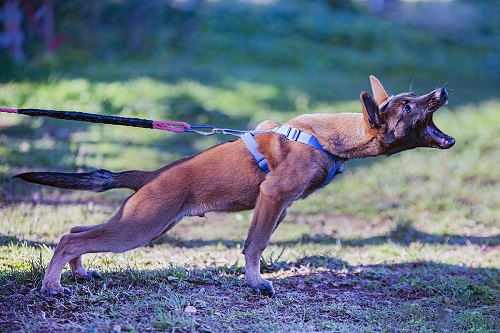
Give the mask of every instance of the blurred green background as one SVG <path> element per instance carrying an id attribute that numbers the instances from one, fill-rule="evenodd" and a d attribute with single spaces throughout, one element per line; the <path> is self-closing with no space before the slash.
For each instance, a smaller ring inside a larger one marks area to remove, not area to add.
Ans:
<path id="1" fill-rule="evenodd" d="M 74 78 L 85 78 L 92 82 L 103 81 L 109 82 L 148 77 L 168 82 L 188 79 L 215 86 L 233 87 L 235 80 L 274 85 L 283 94 L 294 90 L 306 93 L 312 104 L 323 101 L 354 99 L 361 90 L 366 88 L 367 74 L 375 74 L 398 90 L 427 89 L 444 85 L 451 89 L 453 102 L 462 103 L 496 96 L 500 79 L 500 0 L 461 1 L 337 0 L 298 0 L 280 1 L 266 0 L 230 1 L 184 0 L 143 1 L 137 0 L 75 0 L 71 1 L 55 0 L 23 1 L 3 0 L 4 26 L 3 36 L 7 34 L 7 3 L 15 2 L 22 18 L 18 26 L 23 38 L 22 55 L 15 56 L 13 48 L 4 42 L 0 60 L 0 82 L 25 81 L 40 82 Z M 288 110 L 295 106 L 286 104 L 273 106 Z M 276 96 L 275 102 L 286 102 L 286 96 Z"/>
<path id="2" fill-rule="evenodd" d="M 500 96 L 500 1 L 294 0 L 283 1 L 135 0 L 0 0 L 0 107 L 60 109 L 161 120 L 175 120 L 248 130 L 267 118 L 282 122 L 302 113 L 361 112 L 359 93 L 370 90 L 368 75 L 375 74 L 392 94 L 411 90 L 420 95 L 444 85 L 449 91 L 450 103 L 435 114 L 435 123 L 458 141 L 451 150 L 418 149 L 393 156 L 349 162 L 343 175 L 318 193 L 291 206 L 287 219 L 275 234 L 261 261 L 262 272 L 268 272 L 281 296 L 264 300 L 243 290 L 241 250 L 251 212 L 186 219 L 156 243 L 124 254 L 100 254 L 85 256 L 86 265 L 104 273 L 104 282 L 73 283 L 65 272 L 63 280 L 78 296 L 56 300 L 39 296 L 40 281 L 55 243 L 71 226 L 97 224 L 106 220 L 130 192 L 123 190 L 95 193 L 60 190 L 10 179 L 17 173 L 34 170 L 63 171 L 154 169 L 233 137 L 209 137 L 0 113 L 0 331 L 58 332 L 126 331 L 172 330 L 190 333 L 193 322 L 179 330 L 187 303 L 200 309 L 196 318 L 205 332 L 396 332 L 498 332 L 500 245 Z"/>
<path id="3" fill-rule="evenodd" d="M 310 112 L 360 112 L 358 93 L 370 89 L 368 75 L 376 75 L 391 93 L 410 91 L 421 94 L 443 85 L 450 91 L 450 109 L 497 99 L 500 82 L 500 0 L 462 1 L 333 0 L 245 1 L 172 0 L 156 1 L 122 0 L 51 0 L 35 1 L 5 0 L 0 2 L 3 23 L 0 54 L 0 106 L 23 108 L 47 108 L 199 123 L 212 123 L 217 126 L 249 129 L 265 119 L 284 121 L 298 114 Z M 227 138 L 222 137 L 203 139 L 142 130 L 127 130 L 117 127 L 37 119 L 0 114 L 0 150 L 1 175 L 32 167 L 65 169 L 103 167 L 123 169 L 148 166 L 153 168 L 182 156 L 195 153 Z"/>

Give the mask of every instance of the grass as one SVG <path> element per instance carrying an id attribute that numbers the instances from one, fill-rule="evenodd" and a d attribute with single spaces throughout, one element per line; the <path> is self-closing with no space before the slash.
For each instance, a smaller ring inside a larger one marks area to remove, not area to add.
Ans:
<path id="1" fill-rule="evenodd" d="M 0 328 L 4 331 L 136 331 L 219 332 L 223 331 L 300 332 L 333 331 L 348 332 L 411 331 L 498 332 L 499 296 L 499 175 L 496 158 L 500 149 L 498 130 L 500 103 L 492 102 L 440 110 L 435 122 L 457 138 L 457 146 L 448 151 L 417 150 L 390 157 L 352 163 L 338 180 L 317 194 L 292 206 L 286 221 L 276 232 L 261 262 L 261 269 L 274 283 L 278 296 L 269 298 L 253 295 L 244 284 L 241 248 L 252 213 L 210 214 L 205 218 L 188 218 L 154 244 L 122 254 L 98 254 L 85 256 L 86 265 L 103 272 L 103 279 L 84 283 L 72 282 L 68 272 L 63 274 L 63 283 L 75 290 L 72 297 L 45 297 L 39 294 L 41 278 L 58 238 L 74 225 L 100 223 L 110 216 L 128 192 L 118 191 L 100 194 L 77 193 L 28 185 L 9 179 L 16 172 L 27 169 L 88 169 L 92 166 L 123 169 L 148 166 L 152 168 L 214 143 L 211 139 L 163 134 L 140 129 L 124 130 L 118 127 L 28 119 L 18 116 L 2 115 L 2 169 L 0 257 Z M 31 88 L 35 105 L 58 94 L 63 108 L 74 107 L 69 96 L 73 85 L 82 85 L 89 105 L 98 103 L 117 83 L 101 84 L 98 94 L 91 84 L 78 80 L 51 84 L 10 84 L 0 98 Z M 240 96 L 255 107 L 259 106 L 261 95 L 240 90 L 219 90 L 191 83 L 168 86 L 159 84 L 166 96 L 177 93 L 197 95 L 208 89 L 222 100 Z M 141 85 L 159 88 L 148 79 L 120 83 L 122 94 L 139 95 Z M 156 90 L 144 89 L 143 99 L 152 103 L 149 112 L 154 115 L 162 97 Z M 330 105 L 333 110 L 353 109 L 352 103 Z M 256 123 L 260 117 L 241 112 L 248 124 Z M 119 112 L 126 115 L 145 116 L 138 109 Z M 269 118 L 292 116 L 269 111 Z M 189 305 L 197 308 L 195 313 L 183 312 Z M 175 146 L 181 142 L 184 147 L 176 151 Z M 324 106 L 313 111 L 323 112 Z"/>
<path id="2" fill-rule="evenodd" d="M 380 20 L 359 13 L 331 12 L 317 6 L 297 6 L 291 1 L 286 5 L 266 8 L 221 3 L 219 21 L 211 15 L 212 5 L 203 13 L 197 38 L 187 61 L 185 53 L 155 51 L 148 60 L 124 60 L 118 53 L 97 61 L 72 60 L 73 49 L 49 59 L 36 59 L 22 67 L 0 73 L 0 106 L 52 108 L 163 120 L 180 120 L 248 130 L 264 119 L 283 121 L 305 112 L 360 112 L 358 93 L 368 89 L 368 74 L 376 74 L 392 93 L 412 89 L 419 94 L 428 92 L 439 82 L 449 82 L 450 105 L 436 113 L 435 122 L 458 140 L 456 146 L 446 151 L 419 149 L 384 158 L 348 162 L 345 174 L 306 200 L 294 204 L 263 255 L 260 267 L 266 278 L 271 279 L 278 294 L 272 298 L 254 295 L 244 283 L 244 258 L 241 253 L 252 212 L 187 218 L 157 241 L 145 247 L 120 254 L 91 254 L 84 256 L 85 265 L 102 273 L 102 279 L 75 283 L 65 270 L 62 283 L 75 291 L 71 297 L 45 297 L 39 292 L 43 275 L 58 239 L 74 225 L 103 223 L 131 192 L 118 190 L 97 194 L 65 191 L 27 184 L 9 178 L 26 170 L 87 171 L 97 167 L 114 170 L 153 169 L 231 138 L 172 134 L 156 131 L 0 114 L 0 332 L 420 332 L 499 332 L 500 300 L 500 170 L 497 165 L 500 154 L 500 108 L 493 60 L 494 43 L 488 44 L 489 37 L 442 37 L 405 25 Z"/>

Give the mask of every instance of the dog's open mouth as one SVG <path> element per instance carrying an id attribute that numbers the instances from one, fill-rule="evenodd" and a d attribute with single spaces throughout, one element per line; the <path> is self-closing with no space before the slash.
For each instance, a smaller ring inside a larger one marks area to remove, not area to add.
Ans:
<path id="1" fill-rule="evenodd" d="M 452 147 L 455 143 L 455 139 L 452 137 L 448 135 L 443 132 L 434 124 L 432 114 L 431 114 L 428 119 L 426 126 L 426 131 L 427 133 L 430 137 L 433 142 L 434 143 L 441 149 L 447 149 Z"/>
<path id="2" fill-rule="evenodd" d="M 433 114 L 442 106 L 448 104 L 448 94 L 445 88 L 439 88 L 427 95 L 431 97 L 427 110 L 427 114 L 428 114 L 425 126 L 425 130 L 430 138 L 431 142 L 431 146 L 442 149 L 447 149 L 451 147 L 455 144 L 455 139 L 441 131 L 434 123 L 433 118 Z"/>

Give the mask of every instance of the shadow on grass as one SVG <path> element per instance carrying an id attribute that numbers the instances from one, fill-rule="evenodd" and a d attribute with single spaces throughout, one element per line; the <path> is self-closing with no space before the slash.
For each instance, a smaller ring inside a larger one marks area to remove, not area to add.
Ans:
<path id="1" fill-rule="evenodd" d="M 325 244 L 336 244 L 340 246 L 349 246 L 353 247 L 382 245 L 388 243 L 395 243 L 406 247 L 412 243 L 451 245 L 460 245 L 464 246 L 470 244 L 490 246 L 495 246 L 500 245 L 500 235 L 486 236 L 470 236 L 447 234 L 449 235 L 436 235 L 420 231 L 412 227 L 402 227 L 398 226 L 392 231 L 386 235 L 372 237 L 361 239 L 342 239 L 334 237 L 321 235 L 315 236 L 303 235 L 300 239 L 282 242 L 276 242 L 275 244 L 281 246 L 292 246 L 298 244 L 306 244 L 310 243 Z"/>
<path id="2" fill-rule="evenodd" d="M 459 245 L 463 246 L 472 244 L 477 245 L 492 246 L 496 246 L 500 245 L 500 235 L 484 236 L 473 236 L 455 235 L 451 234 L 447 235 L 438 235 L 426 233 L 406 225 L 399 225 L 386 235 L 364 238 L 344 239 L 336 237 L 320 235 L 312 236 L 305 234 L 295 240 L 270 242 L 270 245 L 276 245 L 282 247 L 290 247 L 301 244 L 330 244 L 340 246 L 358 247 L 365 246 L 376 246 L 391 243 L 408 246 L 412 243 L 451 245 Z M 212 239 L 208 240 L 200 239 L 184 239 L 167 235 L 165 235 L 151 245 L 162 244 L 168 244 L 180 247 L 191 248 L 199 248 L 207 246 L 215 246 L 221 244 L 229 248 L 235 248 L 242 245 L 245 240 Z"/>
<path id="3" fill-rule="evenodd" d="M 316 236 L 304 235 L 296 240 L 272 242 L 269 245 L 276 245 L 282 247 L 292 247 L 297 245 L 314 244 L 321 244 L 353 247 L 370 246 L 376 246 L 391 243 L 408 246 L 412 243 L 416 243 L 446 245 L 458 245 L 463 246 L 472 244 L 476 245 L 491 246 L 500 246 L 500 235 L 479 237 L 475 236 L 449 235 L 435 235 L 419 231 L 413 228 L 406 229 L 406 234 L 402 240 L 398 234 L 401 230 L 396 229 L 387 235 L 373 237 L 362 239 L 342 239 L 329 236 Z M 153 246 L 164 244 L 191 249 L 212 246 L 222 245 L 228 248 L 234 248 L 241 247 L 245 240 L 211 239 L 212 240 L 194 239 L 186 239 L 165 235 L 158 240 L 148 245 Z M 37 248 L 44 247 L 54 248 L 57 244 L 25 240 L 20 239 L 14 236 L 0 234 L 0 246 L 12 245 L 19 246 L 25 246 Z"/>
<path id="4" fill-rule="evenodd" d="M 344 239 L 320 235 L 314 236 L 306 235 L 294 240 L 286 241 L 270 242 L 270 245 L 276 245 L 282 247 L 292 247 L 297 245 L 316 244 L 334 245 L 351 247 L 372 246 L 376 246 L 391 243 L 408 246 L 412 243 L 465 246 L 470 244 L 488 246 L 500 246 L 500 235 L 488 236 L 437 235 L 426 233 L 412 228 L 402 227 L 398 227 L 386 235 L 366 238 L 362 239 Z M 149 244 L 148 246 L 154 246 L 164 244 L 191 249 L 212 246 L 222 245 L 228 248 L 235 248 L 243 246 L 244 240 L 214 239 L 207 240 L 201 239 L 184 239 L 168 235 L 164 235 L 158 240 Z M 24 240 L 20 239 L 14 236 L 0 234 L 0 246 L 12 245 L 19 246 L 26 246 L 38 248 L 43 247 L 53 248 L 58 244 Z M 58 202 L 55 204 L 62 204 Z M 75 202 L 68 202 L 71 204 Z"/>
<path id="5" fill-rule="evenodd" d="M 265 277 L 275 283 L 279 295 L 287 292 L 326 293 L 350 290 L 360 293 L 367 297 L 384 294 L 389 297 L 403 298 L 408 300 L 435 296 L 449 298 L 470 305 L 473 300 L 484 305 L 496 304 L 499 300 L 500 291 L 498 281 L 500 270 L 494 267 L 473 268 L 461 265 L 446 264 L 434 261 L 420 261 L 392 264 L 378 264 L 358 266 L 330 256 L 307 256 L 292 262 L 277 261 L 270 263 L 261 263 L 261 272 L 272 275 Z M 147 293 L 156 293 L 160 284 L 165 288 L 173 287 L 187 293 L 198 289 L 200 284 L 207 288 L 214 288 L 220 292 L 226 293 L 230 297 L 235 292 L 240 293 L 246 285 L 243 276 L 246 268 L 239 266 L 212 266 L 200 269 L 189 265 L 179 266 L 171 266 L 164 269 L 146 269 L 124 268 L 103 272 L 99 279 L 83 281 L 74 281 L 69 271 L 62 274 L 62 285 L 70 285 L 77 295 L 92 292 L 103 292 L 102 285 L 112 293 L 126 289 L 127 296 L 134 292 Z M 16 288 L 15 294 L 31 293 L 40 287 L 39 281 L 32 281 L 33 275 L 31 271 L 15 270 L 0 272 L 0 280 L 8 281 L 11 289 Z M 242 296 L 249 297 L 252 293 L 249 288 Z M 0 295 L 6 295 L 3 291 L 4 287 L 0 283 Z"/>
<path id="6" fill-rule="evenodd" d="M 0 233 L 0 246 L 8 246 L 27 247 L 38 248 L 36 249 L 43 248 L 55 248 L 57 244 L 53 243 L 42 242 L 25 240 L 19 239 L 18 237 L 5 235 Z"/>
<path id="7" fill-rule="evenodd" d="M 63 274 L 62 284 L 72 288 L 73 296 L 45 297 L 40 296 L 40 276 L 27 270 L 0 271 L 0 308 L 4 316 L 0 320 L 0 331 L 24 331 L 26 321 L 30 318 L 35 318 L 43 328 L 58 319 L 63 325 L 69 318 L 74 323 L 88 326 L 87 313 L 101 313 L 107 324 L 95 323 L 109 329 L 109 321 L 114 320 L 135 325 L 145 322 L 155 322 L 154 309 L 173 309 L 181 313 L 186 305 L 194 303 L 199 310 L 196 318 L 202 325 L 219 325 L 217 331 L 229 331 L 225 325 L 230 315 L 237 315 L 238 326 L 246 319 L 241 315 L 256 317 L 255 307 L 264 308 L 265 312 L 257 312 L 264 320 L 285 322 L 291 318 L 304 316 L 304 309 L 313 310 L 308 315 L 311 322 L 322 320 L 359 322 L 362 326 L 373 323 L 359 311 L 365 308 L 370 317 L 379 315 L 382 323 L 390 325 L 401 319 L 404 323 L 410 317 L 428 321 L 430 325 L 443 325 L 447 331 L 459 331 L 453 329 L 458 315 L 470 312 L 471 306 L 487 331 L 496 331 L 500 270 L 492 268 L 472 268 L 435 262 L 415 262 L 387 265 L 350 266 L 346 262 L 330 257 L 305 257 L 289 264 L 289 268 L 277 266 L 269 278 L 274 284 L 277 294 L 272 299 L 254 294 L 245 285 L 242 267 L 211 267 L 200 269 L 188 266 L 151 270 L 139 270 L 128 268 L 104 272 L 101 280 L 73 282 L 67 273 Z M 442 308 L 449 310 L 442 319 L 434 314 Z M 259 331 L 263 322 L 257 321 L 249 331 Z M 140 309 L 140 316 L 132 316 L 130 309 Z M 39 309 L 42 315 L 34 314 L 32 308 Z M 212 315 L 219 312 L 224 320 Z M 396 317 L 395 321 L 387 321 L 387 317 Z M 422 309 L 429 315 L 422 315 Z M 326 269 L 314 270 L 321 267 Z"/>

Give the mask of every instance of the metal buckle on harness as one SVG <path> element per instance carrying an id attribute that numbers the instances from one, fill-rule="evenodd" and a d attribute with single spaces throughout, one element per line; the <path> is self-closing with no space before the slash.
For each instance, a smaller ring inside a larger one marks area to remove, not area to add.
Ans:
<path id="1" fill-rule="evenodd" d="M 289 127 L 288 132 L 286 135 L 287 138 L 294 141 L 297 141 L 302 131 L 298 129 L 291 127 Z"/>

